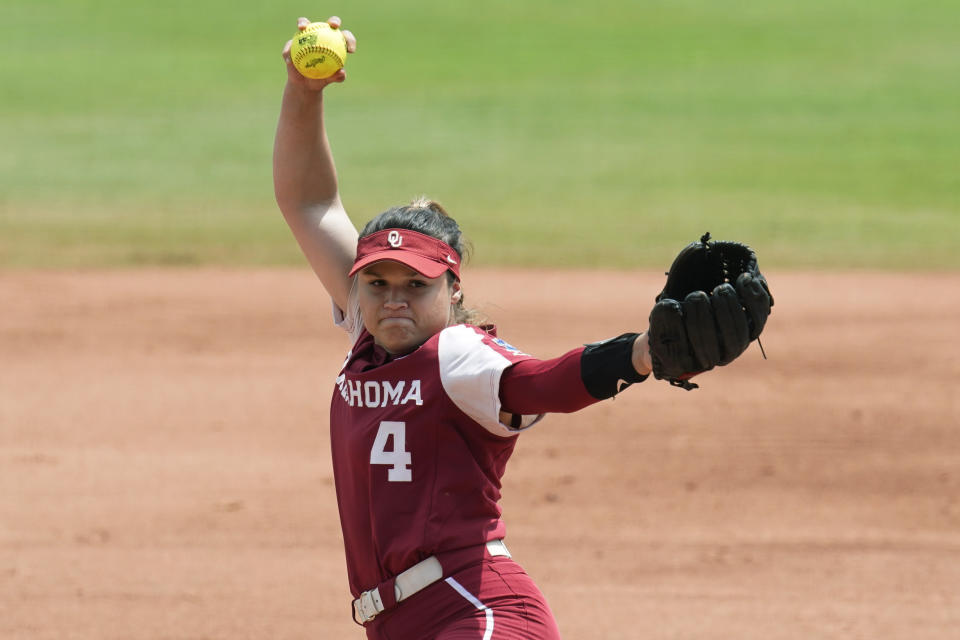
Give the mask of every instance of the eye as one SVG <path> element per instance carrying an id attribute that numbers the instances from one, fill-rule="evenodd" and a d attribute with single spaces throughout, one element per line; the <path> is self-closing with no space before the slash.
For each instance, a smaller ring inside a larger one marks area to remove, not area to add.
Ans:
<path id="1" fill-rule="evenodd" d="M 382 279 L 372 279 L 367 282 L 368 286 L 375 287 L 380 287 L 385 286 L 386 282 Z"/>
<path id="2" fill-rule="evenodd" d="M 426 287 L 430 284 L 425 281 L 417 279 L 411 279 L 408 284 L 411 288 L 419 288 Z"/>

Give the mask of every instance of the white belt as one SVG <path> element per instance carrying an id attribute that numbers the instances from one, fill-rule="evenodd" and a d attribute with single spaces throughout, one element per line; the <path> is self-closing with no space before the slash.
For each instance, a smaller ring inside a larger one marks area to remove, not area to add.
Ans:
<path id="1" fill-rule="evenodd" d="M 431 556 L 408 569 L 397 576 L 394 587 L 397 603 L 401 602 L 430 585 L 443 578 L 443 569 L 439 560 L 436 556 Z M 386 609 L 378 586 L 362 593 L 359 598 L 353 601 L 353 619 L 361 625 L 371 620 Z M 485 542 L 487 553 L 492 556 L 501 556 L 512 557 L 502 539 Z"/>

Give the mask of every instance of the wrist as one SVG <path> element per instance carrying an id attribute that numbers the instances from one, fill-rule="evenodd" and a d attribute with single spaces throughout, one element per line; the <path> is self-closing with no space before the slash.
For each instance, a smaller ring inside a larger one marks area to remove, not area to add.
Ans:
<path id="1" fill-rule="evenodd" d="M 611 339 L 586 345 L 581 356 L 581 378 L 588 393 L 595 398 L 604 399 L 612 397 L 632 384 L 646 380 L 647 375 L 639 372 L 634 364 L 633 357 L 639 335 L 635 333 L 627 333 Z"/>
<path id="2" fill-rule="evenodd" d="M 649 375 L 652 371 L 652 361 L 649 348 L 649 336 L 647 332 L 643 332 L 638 335 L 633 344 L 631 361 L 638 375 L 644 376 Z"/>
<path id="3" fill-rule="evenodd" d="M 317 101 L 321 99 L 323 94 L 322 87 L 318 88 L 310 86 L 301 79 L 288 79 L 285 90 L 285 94 L 296 98 L 303 101 Z"/>

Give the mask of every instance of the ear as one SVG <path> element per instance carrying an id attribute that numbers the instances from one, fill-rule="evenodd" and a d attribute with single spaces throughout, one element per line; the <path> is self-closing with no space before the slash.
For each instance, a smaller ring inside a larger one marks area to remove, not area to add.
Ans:
<path id="1" fill-rule="evenodd" d="M 451 303 L 456 304 L 460 302 L 463 296 L 461 285 L 459 281 L 454 281 L 451 286 Z"/>

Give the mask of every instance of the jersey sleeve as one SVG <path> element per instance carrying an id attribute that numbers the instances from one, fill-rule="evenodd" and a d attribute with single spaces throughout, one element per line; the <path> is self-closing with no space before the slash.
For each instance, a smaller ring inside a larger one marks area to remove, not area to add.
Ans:
<path id="1" fill-rule="evenodd" d="M 503 372 L 515 364 L 533 358 L 503 341 L 476 327 L 468 325 L 456 325 L 445 329 L 440 333 L 438 345 L 438 360 L 441 383 L 446 394 L 461 411 L 492 433 L 503 436 L 510 436 L 521 430 L 532 426 L 543 418 L 543 414 L 523 415 L 511 414 L 503 409 L 500 397 L 500 385 Z"/>
<path id="2" fill-rule="evenodd" d="M 519 362 L 507 369 L 502 376 L 500 388 L 502 406 L 511 411 L 523 414 L 534 413 L 569 413 L 577 411 L 600 400 L 591 395 L 584 384 L 581 368 L 581 363 L 584 347 L 579 347 L 557 358 L 546 360 L 530 359 Z"/>

